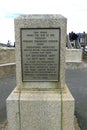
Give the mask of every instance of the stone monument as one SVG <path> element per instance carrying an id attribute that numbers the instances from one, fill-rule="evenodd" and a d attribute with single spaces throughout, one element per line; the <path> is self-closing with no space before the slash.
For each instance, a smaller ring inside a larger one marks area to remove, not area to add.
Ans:
<path id="1" fill-rule="evenodd" d="M 60 15 L 22 15 L 15 19 L 15 31 L 16 53 L 16 73 L 17 85 L 16 87 L 7 99 L 7 114 L 8 124 L 9 130 L 74 130 L 74 100 L 68 88 L 65 83 L 65 53 L 66 37 L 67 19 L 64 17 Z"/>

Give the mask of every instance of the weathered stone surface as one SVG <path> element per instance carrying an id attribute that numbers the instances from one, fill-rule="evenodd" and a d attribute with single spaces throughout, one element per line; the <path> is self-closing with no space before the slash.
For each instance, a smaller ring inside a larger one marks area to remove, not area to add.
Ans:
<path id="1" fill-rule="evenodd" d="M 8 98 L 7 101 L 7 114 L 8 118 L 9 130 L 59 130 L 74 130 L 74 100 L 71 94 L 67 88 L 65 84 L 65 55 L 66 35 L 66 26 L 67 22 L 66 18 L 60 15 L 24 15 L 15 19 L 15 24 L 16 52 L 16 65 L 17 83 L 17 87 Z M 21 47 L 22 49 L 21 42 L 21 28 L 26 28 L 24 29 L 31 28 L 60 28 L 60 42 L 59 51 L 60 55 L 59 56 L 59 70 L 58 72 L 59 78 L 58 82 L 50 82 L 52 81 L 46 82 L 47 81 L 41 82 L 27 82 L 29 81 L 24 82 L 22 76 L 22 64 L 21 66 L 22 60 L 21 56 L 22 58 Z"/>
<path id="2" fill-rule="evenodd" d="M 56 91 L 56 94 L 54 91 L 48 92 L 42 92 L 38 91 L 40 92 L 31 92 L 27 93 L 23 92 L 22 91 L 20 99 L 21 121 L 21 130 L 23 130 L 27 128 L 28 130 L 32 129 L 33 130 L 43 130 L 41 129 L 48 130 L 56 130 L 56 129 L 60 130 L 61 128 L 61 96 L 59 92 L 59 95 Z"/>
<path id="3" fill-rule="evenodd" d="M 82 62 L 82 49 L 66 49 L 66 62 Z"/>
<path id="4" fill-rule="evenodd" d="M 36 130 L 42 130 L 43 128 L 46 130 L 57 130 L 55 129 L 61 130 L 61 128 L 64 130 L 74 130 L 74 100 L 66 85 L 66 87 L 62 94 L 60 90 L 54 91 L 30 91 L 25 90 L 20 93 L 19 92 L 18 88 L 16 88 L 8 98 L 7 101 L 7 108 L 8 116 L 9 130 L 19 130 L 19 126 L 21 130 L 23 130 L 27 128 L 29 130 L 29 129 Z"/>
<path id="5" fill-rule="evenodd" d="M 1 47 L 0 50 L 0 64 L 13 63 L 15 63 L 15 48 L 13 48 Z"/>
<path id="6" fill-rule="evenodd" d="M 19 101 L 20 103 L 19 99 L 20 93 L 15 93 L 15 90 L 14 90 L 7 99 L 6 101 L 7 107 L 7 112 L 8 126 L 8 130 L 20 130 L 20 112 L 19 107 L 20 109 L 19 105 L 20 107 Z"/>
<path id="7" fill-rule="evenodd" d="M 60 28 L 60 50 L 59 48 L 60 54 L 60 58 L 59 56 L 60 61 L 59 68 L 60 66 L 59 71 L 59 80 L 57 88 L 62 87 L 62 89 L 65 85 L 65 53 L 66 37 L 66 29 L 67 19 L 64 17 L 60 15 L 23 15 L 15 19 L 15 29 L 16 51 L 16 64 L 17 82 L 18 86 L 20 86 L 22 88 L 31 88 L 31 84 L 30 86 L 29 82 L 22 82 L 22 76 L 21 59 L 21 55 L 22 57 L 21 50 L 21 38 L 20 29 L 23 28 Z M 34 85 L 32 81 L 32 86 L 34 86 L 34 88 L 38 88 L 37 85 L 38 84 Z M 47 85 L 48 85 L 45 81 L 45 89 Z M 41 86 L 44 84 L 41 82 L 40 81 L 41 85 L 39 86 Z M 52 86 L 49 87 L 52 88 Z"/>
<path id="8" fill-rule="evenodd" d="M 4 64 L 1 64 L 0 67 L 0 77 L 4 77 L 12 75 L 15 75 L 16 73 L 16 64 L 14 63 L 8 63 Z"/>
<path id="9" fill-rule="evenodd" d="M 66 69 L 82 69 L 83 67 L 82 54 L 82 50 L 80 49 L 66 49 Z"/>
<path id="10" fill-rule="evenodd" d="M 74 108 L 75 104 L 75 103 L 74 99 L 71 94 L 67 86 L 66 86 L 63 93 L 62 94 L 62 122 L 63 130 L 75 130 L 74 123 L 74 112 L 75 106 Z"/>
<path id="11" fill-rule="evenodd" d="M 15 75 L 16 74 L 16 70 L 15 57 L 15 48 L 1 47 L 0 50 L 0 77 L 3 77 L 11 75 Z"/>
<path id="12" fill-rule="evenodd" d="M 66 62 L 66 69 L 71 69 L 69 70 L 73 69 L 71 70 L 78 69 L 82 69 L 84 64 L 82 63 L 84 62 L 80 62 L 76 61 L 78 62 Z"/>

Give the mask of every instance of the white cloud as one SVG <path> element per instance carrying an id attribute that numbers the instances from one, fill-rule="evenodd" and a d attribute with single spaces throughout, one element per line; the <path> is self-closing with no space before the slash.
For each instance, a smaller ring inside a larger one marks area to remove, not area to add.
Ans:
<path id="1" fill-rule="evenodd" d="M 16 13 L 27 14 L 61 14 L 65 16 L 65 18 L 66 16 L 68 21 L 67 28 L 68 32 L 74 30 L 72 31 L 79 32 L 86 31 L 87 33 L 87 26 L 86 28 L 87 22 L 86 23 L 87 19 L 86 17 L 87 13 L 87 4 L 86 0 L 71 0 L 73 1 L 68 0 L 64 1 L 65 0 L 0 0 L 0 32 L 1 34 L 1 30 L 7 33 L 8 31 L 8 25 L 9 27 L 10 32 L 13 32 L 9 34 L 11 35 L 12 33 L 12 37 L 14 37 L 13 26 L 13 22 L 9 22 L 9 20 L 5 22 L 1 22 L 2 19 L 6 18 L 6 16 L 11 16 L 11 15 Z M 6 36 L 11 37 L 7 35 L 10 35 L 8 34 L 4 36 L 3 35 L 4 39 Z M 2 27 L 3 24 L 3 29 Z M 4 34 L 3 32 L 2 35 Z M 1 35 L 0 38 L 1 40 Z"/>
<path id="2" fill-rule="evenodd" d="M 11 40 L 11 42 L 14 42 L 14 21 L 11 19 L 7 20 L 9 19 L 5 20 L 7 19 L 1 19 L 0 22 L 0 42 L 3 43 L 7 43 L 8 40 Z"/>

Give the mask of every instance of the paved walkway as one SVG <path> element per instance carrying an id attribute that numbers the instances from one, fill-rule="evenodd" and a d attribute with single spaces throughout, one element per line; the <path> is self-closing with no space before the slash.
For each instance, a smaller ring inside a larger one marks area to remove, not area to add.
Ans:
<path id="1" fill-rule="evenodd" d="M 84 69 L 78 70 L 67 70 L 66 73 L 66 82 L 68 86 L 69 87 L 72 94 L 75 99 L 75 114 L 79 123 L 81 130 L 87 130 L 87 63 L 84 64 Z"/>
<path id="2" fill-rule="evenodd" d="M 2 127 L 3 122 L 5 122 L 6 118 L 7 120 L 6 111 L 6 99 L 10 94 L 15 87 L 16 85 L 16 80 L 14 76 L 12 76 L 8 77 L 0 78 L 0 130 L 1 130 L 1 125 Z"/>

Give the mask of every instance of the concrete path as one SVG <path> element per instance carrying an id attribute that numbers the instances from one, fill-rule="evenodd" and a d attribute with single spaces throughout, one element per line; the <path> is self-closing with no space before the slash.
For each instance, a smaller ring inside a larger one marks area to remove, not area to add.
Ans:
<path id="1" fill-rule="evenodd" d="M 15 87 L 16 85 L 16 81 L 15 77 L 12 76 L 8 77 L 0 78 L 0 130 L 1 130 L 2 123 L 7 119 L 6 112 L 6 99 Z"/>

